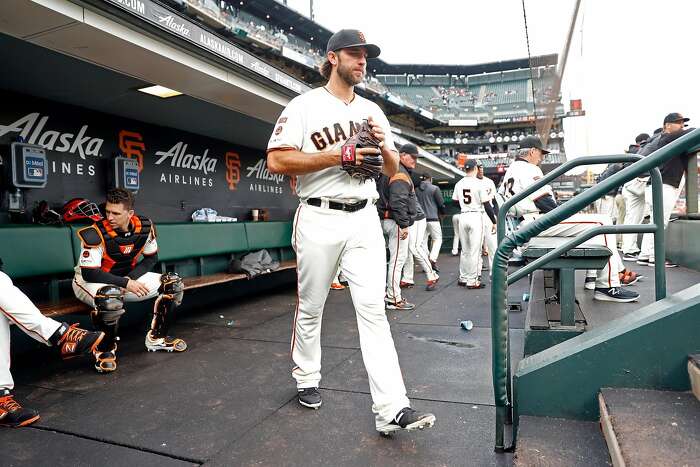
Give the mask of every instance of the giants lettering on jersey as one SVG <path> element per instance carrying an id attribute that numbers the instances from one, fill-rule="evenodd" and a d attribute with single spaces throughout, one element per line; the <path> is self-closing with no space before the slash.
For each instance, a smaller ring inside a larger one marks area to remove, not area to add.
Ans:
<path id="1" fill-rule="evenodd" d="M 311 133 L 311 139 L 316 149 L 320 151 L 325 149 L 326 147 L 335 145 L 336 143 L 345 141 L 359 131 L 361 125 L 350 120 L 346 128 L 348 129 L 347 134 L 341 123 L 334 123 L 330 129 L 327 125 L 322 130 Z"/>

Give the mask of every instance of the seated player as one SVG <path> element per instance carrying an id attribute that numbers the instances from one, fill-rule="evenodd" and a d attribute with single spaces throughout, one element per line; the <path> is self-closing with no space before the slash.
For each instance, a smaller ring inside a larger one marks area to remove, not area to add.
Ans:
<path id="1" fill-rule="evenodd" d="M 168 318 L 181 302 L 184 288 L 180 277 L 173 273 L 158 274 L 150 271 L 157 262 L 157 247 L 155 226 L 148 218 L 135 215 L 133 194 L 125 189 L 112 189 L 107 194 L 105 209 L 106 218 L 78 231 L 82 246 L 79 262 L 75 269 L 73 288 L 76 297 L 93 308 L 91 315 L 95 328 L 105 332 L 105 338 L 95 352 L 95 369 L 102 373 L 115 371 L 117 367 L 116 355 L 118 336 L 118 323 L 124 312 L 124 302 L 141 301 L 156 297 L 150 329 L 144 338 L 147 351 L 183 352 L 188 348 L 184 340 L 167 336 Z M 143 261 L 137 261 L 143 254 Z"/>
<path id="2" fill-rule="evenodd" d="M 616 247 L 615 235 L 604 234 L 591 239 L 609 247 L 612 253 L 605 267 L 597 271 L 594 299 L 603 301 L 622 302 L 636 301 L 639 297 L 639 293 L 623 289 L 620 285 L 631 285 L 638 280 L 636 273 L 625 270 Z M 521 140 L 518 158 L 508 167 L 499 191 L 506 200 L 528 187 L 544 176 L 539 166 L 544 156 L 549 152 L 544 149 L 540 137 L 532 136 Z M 538 235 L 545 237 L 574 237 L 593 227 L 613 224 L 609 215 L 602 215 L 577 213 Z M 550 186 L 546 185 L 519 202 L 514 207 L 517 215 L 521 217 L 521 226 L 558 207 Z"/>
<path id="3" fill-rule="evenodd" d="M 82 354 L 91 354 L 104 338 L 103 332 L 91 332 L 78 328 L 76 324 L 70 325 L 56 321 L 43 315 L 40 311 L 22 291 L 15 286 L 9 276 L 1 271 L 2 262 L 0 259 L 0 426 L 17 427 L 27 426 L 39 420 L 40 416 L 35 410 L 22 406 L 16 402 L 12 394 L 14 383 L 10 370 L 10 324 L 15 323 L 25 334 L 46 345 L 56 347 L 64 360 L 76 357 Z"/>

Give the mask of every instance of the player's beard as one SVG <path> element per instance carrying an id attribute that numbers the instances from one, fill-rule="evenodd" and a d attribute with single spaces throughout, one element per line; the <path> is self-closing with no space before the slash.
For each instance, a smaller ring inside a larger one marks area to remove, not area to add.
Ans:
<path id="1" fill-rule="evenodd" d="M 360 83 L 364 77 L 364 72 L 358 79 L 354 76 L 352 68 L 348 66 L 344 66 L 339 56 L 338 59 L 338 64 L 337 73 L 340 78 L 349 86 L 354 86 Z"/>

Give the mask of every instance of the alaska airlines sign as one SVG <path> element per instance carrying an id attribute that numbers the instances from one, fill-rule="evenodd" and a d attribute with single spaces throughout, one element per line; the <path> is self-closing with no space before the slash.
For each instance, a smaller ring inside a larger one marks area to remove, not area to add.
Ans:
<path id="1" fill-rule="evenodd" d="M 0 91 L 0 147 L 19 140 L 42 146 L 47 150 L 48 168 L 48 183 L 46 188 L 27 190 L 27 207 L 30 212 L 35 202 L 46 199 L 51 205 L 60 205 L 74 197 L 85 197 L 98 203 L 102 201 L 113 170 L 113 157 L 120 155 L 138 160 L 142 188 L 137 196 L 139 212 L 152 217 L 157 221 L 186 221 L 195 209 L 207 206 L 218 211 L 220 215 L 245 218 L 251 208 L 269 208 L 274 218 L 288 219 L 297 202 L 288 177 L 271 173 L 267 167 L 264 152 L 174 129 L 161 127 L 61 104 Z"/>
<path id="2" fill-rule="evenodd" d="M 300 94 L 310 89 L 307 85 L 283 73 L 233 44 L 227 40 L 210 32 L 178 14 L 155 3 L 150 0 L 106 0 L 107 2 L 115 5 L 135 16 L 156 26 L 176 36 L 189 41 L 206 50 L 230 61 L 295 92 Z"/>

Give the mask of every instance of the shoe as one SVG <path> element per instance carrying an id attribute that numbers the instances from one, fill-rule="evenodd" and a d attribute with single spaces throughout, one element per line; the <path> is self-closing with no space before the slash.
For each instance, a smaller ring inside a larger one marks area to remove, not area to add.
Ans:
<path id="1" fill-rule="evenodd" d="M 61 325 L 65 328 L 58 343 L 61 358 L 65 360 L 73 358 L 85 353 L 89 354 L 94 352 L 97 347 L 104 338 L 105 334 L 102 332 L 91 332 L 77 327 L 78 323 L 68 326 L 66 322 Z"/>
<path id="2" fill-rule="evenodd" d="M 6 390 L 0 390 L 0 426 L 3 426 L 15 428 L 23 427 L 32 424 L 40 419 L 38 412 L 32 409 L 23 407 L 15 401 L 10 391 L 5 389 Z"/>
<path id="3" fill-rule="evenodd" d="M 584 285 L 584 289 L 587 290 L 595 290 L 596 277 L 586 277 L 585 280 Z"/>
<path id="4" fill-rule="evenodd" d="M 439 278 L 434 280 L 429 280 L 427 281 L 425 290 L 428 291 L 433 291 L 436 289 Z"/>
<path id="5" fill-rule="evenodd" d="M 466 288 L 469 289 L 482 289 L 486 287 L 486 285 L 485 284 L 481 282 L 477 282 L 476 284 L 470 285 L 466 285 Z"/>
<path id="6" fill-rule="evenodd" d="M 415 309 L 415 305 L 409 302 L 404 299 L 396 303 L 392 302 L 386 302 L 386 310 L 394 310 L 407 311 Z"/>
<path id="7" fill-rule="evenodd" d="M 322 404 L 322 400 L 321 395 L 317 387 L 298 389 L 298 401 L 302 406 L 314 409 L 318 409 Z"/>
<path id="8" fill-rule="evenodd" d="M 639 253 L 634 253 L 632 254 L 624 254 L 622 258 L 624 262 L 625 261 L 635 261 L 635 263 L 638 259 Z"/>
<path id="9" fill-rule="evenodd" d="M 623 303 L 636 301 L 639 297 L 639 293 L 625 290 L 620 287 L 614 287 L 610 288 L 595 288 L 594 299 L 601 301 L 620 302 Z"/>
<path id="10" fill-rule="evenodd" d="M 451 254 L 453 256 L 459 256 L 459 252 L 452 251 Z"/>
<path id="11" fill-rule="evenodd" d="M 636 264 L 645 266 L 649 266 L 650 265 L 650 260 L 647 258 L 638 258 L 636 262 Z M 652 265 L 653 263 L 653 262 L 651 263 Z"/>
<path id="12" fill-rule="evenodd" d="M 386 436 L 396 431 L 402 430 L 411 431 L 417 429 L 421 430 L 432 427 L 436 421 L 436 417 L 430 413 L 420 413 L 408 407 L 401 410 L 391 422 L 376 429 L 379 433 Z"/>
<path id="13" fill-rule="evenodd" d="M 619 273 L 619 278 L 621 286 L 627 286 L 635 284 L 639 280 L 639 276 L 634 272 L 625 270 L 625 271 Z"/>
<path id="14" fill-rule="evenodd" d="M 437 262 L 432 260 L 430 260 L 430 263 L 433 270 L 437 273 L 439 273 L 440 272 L 437 266 Z"/>
<path id="15" fill-rule="evenodd" d="M 673 268 L 678 267 L 678 265 L 668 260 L 666 260 L 665 263 L 665 268 Z M 649 259 L 648 261 L 648 265 L 653 267 L 654 265 L 655 267 L 655 260 L 653 259 Z"/>
<path id="16" fill-rule="evenodd" d="M 117 344 L 115 342 L 113 349 L 108 351 L 100 351 L 96 349 L 93 353 L 95 357 L 95 368 L 97 372 L 102 373 L 108 373 L 116 371 L 117 367 L 116 352 L 117 348 Z"/>
<path id="17" fill-rule="evenodd" d="M 331 290 L 344 290 L 346 287 L 340 283 L 338 282 L 333 282 L 330 287 Z"/>
<path id="18" fill-rule="evenodd" d="M 181 339 L 168 336 L 160 338 L 155 338 L 151 336 L 151 331 L 149 331 L 146 336 L 145 340 L 145 344 L 147 351 L 152 352 L 160 351 L 160 350 L 168 352 L 182 352 L 187 349 L 187 345 L 185 341 Z"/>
<path id="19" fill-rule="evenodd" d="M 412 288 L 414 287 L 414 283 L 404 282 L 406 281 L 400 281 L 400 288 Z"/>

